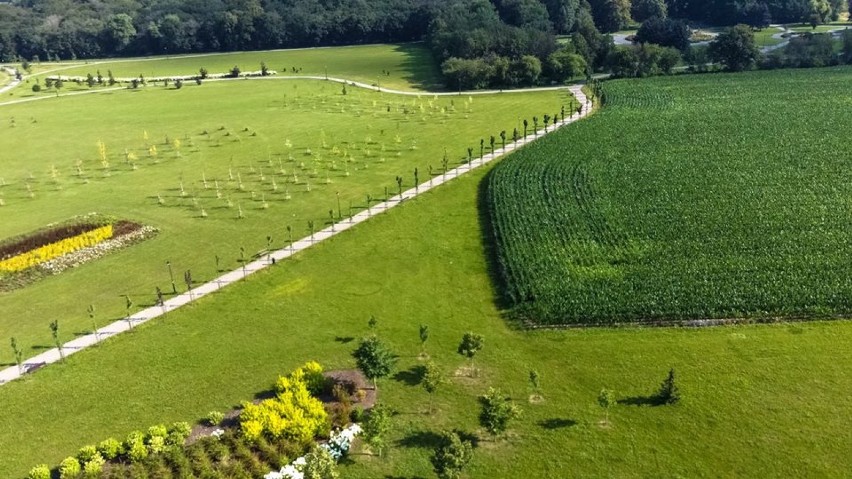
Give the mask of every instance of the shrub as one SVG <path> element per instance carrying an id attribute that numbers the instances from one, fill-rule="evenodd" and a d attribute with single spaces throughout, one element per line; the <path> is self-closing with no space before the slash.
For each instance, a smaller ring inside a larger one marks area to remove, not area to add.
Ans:
<path id="1" fill-rule="evenodd" d="M 88 445 L 80 449 L 77 455 L 77 457 L 81 463 L 85 463 L 91 460 L 94 456 L 98 454 L 96 446 L 92 445 Z"/>
<path id="2" fill-rule="evenodd" d="M 462 472 L 472 458 L 473 448 L 470 442 L 463 441 L 456 432 L 445 432 L 442 436 L 441 444 L 436 450 L 431 458 L 431 462 L 435 472 L 439 479 L 456 479 L 460 477 Z"/>
<path id="3" fill-rule="evenodd" d="M 108 438 L 98 444 L 97 449 L 98 453 L 104 458 L 108 460 L 112 460 L 122 453 L 122 444 L 117 440 L 113 438 Z"/>
<path id="4" fill-rule="evenodd" d="M 32 91 L 36 93 L 40 92 L 42 88 L 40 84 L 37 83 L 32 86 Z"/>
<path id="5" fill-rule="evenodd" d="M 151 436 L 147 442 L 147 446 L 150 454 L 159 454 L 165 451 L 166 447 L 165 438 L 161 436 Z"/>
<path id="6" fill-rule="evenodd" d="M 355 407 L 350 414 L 350 418 L 351 422 L 355 423 L 359 423 L 363 421 L 365 416 L 364 410 L 359 407 Z"/>
<path id="7" fill-rule="evenodd" d="M 303 473 L 305 479 L 336 479 L 340 477 L 337 469 L 336 462 L 329 451 L 324 448 L 316 448 L 305 456 L 305 463 Z"/>
<path id="8" fill-rule="evenodd" d="M 124 449 L 128 459 L 132 462 L 140 462 L 148 457 L 148 449 L 145 444 L 145 438 L 144 434 L 138 431 L 134 431 L 128 435 L 124 445 Z"/>
<path id="9" fill-rule="evenodd" d="M 81 469 L 80 462 L 74 457 L 67 457 L 61 462 L 59 467 L 60 479 L 73 479 L 78 477 L 81 473 Z"/>
<path id="10" fill-rule="evenodd" d="M 168 434 L 168 428 L 164 425 L 153 425 L 148 430 L 147 437 L 149 438 L 160 437 L 165 438 Z"/>
<path id="11" fill-rule="evenodd" d="M 51 472 L 48 466 L 43 464 L 33 467 L 29 472 L 27 479 L 51 479 Z"/>
<path id="12" fill-rule="evenodd" d="M 186 440 L 191 433 L 191 426 L 186 422 L 175 422 L 170 426 L 166 442 L 166 446 L 183 446 Z"/>
<path id="13" fill-rule="evenodd" d="M 224 419 L 224 414 L 219 411 L 210 411 L 205 418 L 205 422 L 210 426 L 218 426 Z"/>
<path id="14" fill-rule="evenodd" d="M 93 457 L 88 461 L 85 462 L 83 469 L 85 476 L 92 478 L 99 477 L 102 472 L 104 464 L 106 463 L 105 459 L 98 453 L 95 453 Z"/>

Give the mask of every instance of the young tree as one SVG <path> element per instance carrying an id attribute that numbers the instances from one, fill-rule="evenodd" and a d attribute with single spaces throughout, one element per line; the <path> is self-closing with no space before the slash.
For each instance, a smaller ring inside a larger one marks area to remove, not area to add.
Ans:
<path id="1" fill-rule="evenodd" d="M 357 366 L 364 374 L 369 379 L 373 381 L 374 387 L 377 391 L 377 380 L 389 375 L 396 363 L 397 358 L 384 343 L 381 342 L 376 336 L 372 336 L 361 341 L 358 347 L 353 353 Z"/>
<path id="2" fill-rule="evenodd" d="M 11 347 L 13 351 L 16 364 L 18 368 L 19 374 L 23 374 L 23 369 L 22 352 L 19 346 L 15 337 L 12 337 L 10 343 L 11 343 Z"/>
<path id="3" fill-rule="evenodd" d="M 482 407 L 479 418 L 480 424 L 491 434 L 495 436 L 503 434 L 508 428 L 509 422 L 520 416 L 521 412 L 519 408 L 515 405 L 509 397 L 503 395 L 501 391 L 493 388 L 489 388 L 486 394 L 480 397 L 479 401 Z"/>
<path id="4" fill-rule="evenodd" d="M 202 67 L 199 71 L 199 78 L 202 79 L 202 80 L 207 78 L 208 76 L 208 71 L 206 68 Z"/>
<path id="5" fill-rule="evenodd" d="M 540 376 L 537 370 L 529 370 L 529 381 L 530 387 L 533 393 L 534 397 L 539 398 L 541 397 L 540 378 Z"/>
<path id="6" fill-rule="evenodd" d="M 378 323 L 377 318 L 373 315 L 371 315 L 368 321 L 368 327 L 371 331 L 375 331 L 376 328 Z"/>
<path id="7" fill-rule="evenodd" d="M 230 76 L 234 78 L 240 77 L 241 71 L 239 67 L 235 65 L 230 71 Z"/>
<path id="8" fill-rule="evenodd" d="M 729 71 L 742 71 L 752 67 L 759 57 L 759 51 L 755 41 L 754 34 L 750 27 L 746 25 L 738 25 L 728 29 L 716 37 L 710 44 L 708 50 L 708 54 L 712 60 L 723 64 Z"/>
<path id="9" fill-rule="evenodd" d="M 421 382 L 423 387 L 429 395 L 429 406 L 428 413 L 432 413 L 432 409 L 434 393 L 439 389 L 441 385 L 445 383 L 445 376 L 443 372 L 435 363 L 430 361 L 424 367 L 423 376 Z"/>
<path id="10" fill-rule="evenodd" d="M 50 328 L 52 337 L 55 344 L 59 352 L 61 360 L 64 360 L 64 352 L 62 348 L 62 345 L 59 338 L 59 327 L 58 320 L 55 320 L 50 323 Z"/>
<path id="11" fill-rule="evenodd" d="M 262 61 L 260 65 L 261 69 L 261 75 L 264 76 L 268 76 L 269 74 L 269 70 L 266 64 Z"/>
<path id="12" fill-rule="evenodd" d="M 500 132 L 500 136 L 502 143 L 502 148 L 505 152 L 506 140 L 506 132 L 507 131 L 503 130 Z"/>
<path id="13" fill-rule="evenodd" d="M 472 332 L 466 332 L 463 337 L 458 347 L 458 353 L 468 358 L 470 364 L 471 374 L 475 371 L 473 364 L 473 359 L 476 354 L 484 345 L 484 340 L 483 336 Z"/>
<path id="14" fill-rule="evenodd" d="M 662 404 L 676 404 L 681 398 L 680 392 L 675 379 L 675 372 L 673 368 L 671 368 L 666 379 L 663 382 L 657 395 L 657 400 Z"/>
<path id="15" fill-rule="evenodd" d="M 598 398 L 598 404 L 604 409 L 605 413 L 605 419 L 604 424 L 608 425 L 609 421 L 608 416 L 609 410 L 616 402 L 614 391 L 604 388 L 600 392 Z"/>
<path id="16" fill-rule="evenodd" d="M 441 442 L 431 458 L 433 469 L 439 479 L 458 479 L 472 458 L 473 448 L 470 442 L 466 441 L 462 441 L 458 434 L 454 432 L 443 432 Z"/>
<path id="17" fill-rule="evenodd" d="M 392 411 L 387 407 L 381 404 L 376 404 L 370 411 L 362 426 L 364 439 L 374 453 L 380 456 L 384 455 L 387 449 L 386 435 L 391 429 L 391 423 Z"/>

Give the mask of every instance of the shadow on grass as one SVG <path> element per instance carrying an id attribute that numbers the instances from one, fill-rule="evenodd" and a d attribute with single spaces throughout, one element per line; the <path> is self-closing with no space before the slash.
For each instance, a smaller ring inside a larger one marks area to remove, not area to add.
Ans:
<path id="1" fill-rule="evenodd" d="M 334 342 L 335 341 L 342 344 L 347 344 L 353 341 L 354 341 L 355 338 L 351 336 L 341 337 L 342 336 L 337 336 L 334 338 Z"/>
<path id="2" fill-rule="evenodd" d="M 478 187 L 477 200 L 477 206 L 481 238 L 485 253 L 488 274 L 491 279 L 494 300 L 497 307 L 502 310 L 507 310 L 514 306 L 508 294 L 509 289 L 503 269 L 500 265 L 499 254 L 499 248 L 489 207 L 490 197 L 489 186 L 494 170 L 492 169 L 481 181 Z"/>
<path id="3" fill-rule="evenodd" d="M 384 479 L 426 479 L 422 476 L 397 476 L 388 475 L 384 476 Z"/>
<path id="4" fill-rule="evenodd" d="M 442 438 L 441 434 L 431 431 L 417 431 L 397 441 L 397 445 L 401 447 L 412 448 L 434 449 L 438 447 L 441 443 Z"/>
<path id="5" fill-rule="evenodd" d="M 634 396 L 621 399 L 617 400 L 617 403 L 621 405 L 636 406 L 647 406 L 654 407 L 663 405 L 665 403 L 656 395 L 650 395 L 646 396 Z"/>
<path id="6" fill-rule="evenodd" d="M 401 371 L 395 374 L 392 378 L 395 380 L 409 386 L 418 386 L 422 380 L 425 371 L 425 367 L 421 365 L 411 367 L 407 370 Z"/>
<path id="7" fill-rule="evenodd" d="M 577 421 L 572 419 L 564 418 L 551 418 L 542 420 L 537 423 L 539 426 L 547 430 L 553 430 L 562 429 L 570 427 L 577 425 Z"/>

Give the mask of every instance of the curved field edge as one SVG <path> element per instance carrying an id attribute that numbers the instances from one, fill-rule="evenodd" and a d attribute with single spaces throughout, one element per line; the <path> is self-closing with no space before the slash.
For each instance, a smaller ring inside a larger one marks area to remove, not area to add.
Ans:
<path id="1" fill-rule="evenodd" d="M 847 131 L 852 125 L 848 88 L 852 68 L 756 73 L 737 75 L 708 75 L 605 83 L 606 106 L 594 117 L 513 154 L 497 167 L 490 179 L 487 206 L 495 232 L 499 281 L 510 301 L 511 316 L 533 325 L 651 323 L 717 319 L 753 321 L 842 317 L 852 313 L 852 280 L 846 272 L 852 244 L 850 199 L 852 192 Z M 816 95 L 810 89 L 817 81 L 821 89 Z"/>
<path id="2" fill-rule="evenodd" d="M 477 193 L 485 172 L 475 172 L 351 231 L 291 262 L 282 263 L 236 287 L 102 345 L 0 389 L 0 418 L 5 426 L 0 433 L 0 476 L 18 478 L 37 462 L 55 463 L 83 445 L 156 423 L 201 418 L 210 410 L 226 410 L 240 400 L 268 389 L 274 376 L 315 358 L 331 369 L 352 367 L 353 342 L 346 340 L 368 334 L 369 315 L 378 317 L 378 333 L 400 357 L 399 378 L 380 381 L 381 400 L 398 411 L 390 437 L 391 451 L 384 461 L 358 453 L 344 466 L 343 477 L 354 479 L 382 477 L 431 477 L 429 435 L 442 429 L 477 430 L 477 396 L 493 384 L 523 404 L 524 413 L 505 440 L 484 442 L 475 452 L 467 477 L 629 477 L 672 474 L 695 477 L 722 470 L 745 476 L 839 476 L 848 471 L 852 407 L 844 398 L 852 384 L 844 366 L 852 359 L 846 345 L 852 337 L 852 322 L 700 329 L 605 329 L 526 333 L 513 330 L 499 317 L 485 259 Z M 470 329 L 485 335 L 486 346 L 476 359 L 482 374 L 477 381 L 453 380 L 435 394 L 433 415 L 422 414 L 429 396 L 417 385 L 408 385 L 406 373 L 419 365 L 418 324 L 430 325 L 429 354 L 448 373 L 467 363 L 454 352 L 462 333 Z M 619 399 L 641 398 L 653 392 L 670 366 L 677 369 L 684 400 L 675 407 L 639 407 L 619 403 L 610 412 L 611 429 L 597 426 L 604 415 L 594 400 L 601 387 L 614 388 Z M 544 404 L 527 405 L 527 372 L 532 367 L 542 372 Z"/>

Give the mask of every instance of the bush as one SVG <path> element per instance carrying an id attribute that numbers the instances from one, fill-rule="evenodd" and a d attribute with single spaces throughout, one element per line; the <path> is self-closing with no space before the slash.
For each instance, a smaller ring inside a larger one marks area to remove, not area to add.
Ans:
<path id="1" fill-rule="evenodd" d="M 159 454 L 165 451 L 166 447 L 165 438 L 161 436 L 152 436 L 148 439 L 147 444 L 148 450 L 150 454 Z"/>
<path id="2" fill-rule="evenodd" d="M 108 460 L 113 460 L 122 453 L 122 444 L 117 440 L 113 438 L 108 438 L 98 444 L 97 449 L 98 453 L 104 458 Z"/>
<path id="3" fill-rule="evenodd" d="M 77 455 L 77 457 L 81 463 L 85 463 L 91 460 L 94 456 L 98 454 L 96 446 L 92 445 L 88 445 L 80 449 Z"/>
<path id="4" fill-rule="evenodd" d="M 329 451 L 324 448 L 317 447 L 311 452 L 305 456 L 305 463 L 303 473 L 305 479 L 336 479 L 340 477 L 337 469 L 336 462 Z"/>
<path id="5" fill-rule="evenodd" d="M 191 433 L 191 426 L 186 422 L 176 422 L 171 425 L 166 441 L 166 446 L 183 446 L 187 439 Z"/>
<path id="6" fill-rule="evenodd" d="M 81 473 L 81 469 L 80 462 L 74 457 L 67 457 L 61 462 L 59 467 L 60 479 L 73 479 L 78 477 Z"/>
<path id="7" fill-rule="evenodd" d="M 86 477 L 92 478 L 99 477 L 102 472 L 104 466 L 106 462 L 104 458 L 98 453 L 95 453 L 93 457 L 88 461 L 84 463 L 83 471 Z"/>
<path id="8" fill-rule="evenodd" d="M 37 83 L 32 86 L 32 91 L 36 93 L 40 92 L 42 88 L 40 84 Z"/>
<path id="9" fill-rule="evenodd" d="M 148 439 L 156 437 L 166 438 L 168 434 L 168 428 L 164 425 L 154 425 L 149 428 L 147 435 Z"/>
<path id="10" fill-rule="evenodd" d="M 27 479 L 51 479 L 51 472 L 48 466 L 43 464 L 33 467 L 29 472 Z"/>
<path id="11" fill-rule="evenodd" d="M 128 459 L 132 462 L 140 462 L 148 457 L 148 449 L 145 444 L 145 438 L 144 434 L 138 431 L 136 431 L 129 434 L 124 445 L 124 449 Z"/>
<path id="12" fill-rule="evenodd" d="M 364 410 L 359 407 L 356 407 L 351 410 L 350 417 L 351 422 L 356 423 L 360 423 L 364 420 L 365 416 Z"/>
<path id="13" fill-rule="evenodd" d="M 224 419 L 224 413 L 217 411 L 210 411 L 205 418 L 205 422 L 210 426 L 214 427 L 219 425 Z"/>

